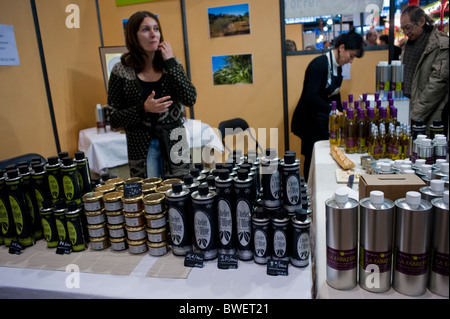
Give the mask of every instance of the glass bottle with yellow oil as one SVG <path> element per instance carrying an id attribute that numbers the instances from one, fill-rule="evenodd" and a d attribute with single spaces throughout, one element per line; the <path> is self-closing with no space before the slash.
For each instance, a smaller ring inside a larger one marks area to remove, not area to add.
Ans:
<path id="1" fill-rule="evenodd" d="M 337 113 L 337 103 L 336 101 L 332 101 L 331 107 L 331 111 L 329 117 L 329 139 L 330 145 L 339 145 L 339 141 L 340 137 L 339 135 L 340 129 L 339 117 Z"/>

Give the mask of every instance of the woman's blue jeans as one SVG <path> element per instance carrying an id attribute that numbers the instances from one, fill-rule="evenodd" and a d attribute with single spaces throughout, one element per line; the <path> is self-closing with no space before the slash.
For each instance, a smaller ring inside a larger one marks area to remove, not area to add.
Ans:
<path id="1" fill-rule="evenodd" d="M 157 139 L 151 139 L 150 144 L 148 149 L 147 160 L 146 158 L 147 177 L 160 177 L 164 180 L 164 175 L 162 155 L 159 145 L 159 140 Z"/>

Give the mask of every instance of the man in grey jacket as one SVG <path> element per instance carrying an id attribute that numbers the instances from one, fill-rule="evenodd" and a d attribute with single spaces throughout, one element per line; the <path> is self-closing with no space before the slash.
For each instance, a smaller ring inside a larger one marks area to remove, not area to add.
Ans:
<path id="1" fill-rule="evenodd" d="M 441 118 L 443 109 L 448 100 L 449 86 L 449 38 L 445 33 L 438 31 L 432 19 L 418 6 L 408 6 L 403 11 L 400 18 L 401 28 L 408 38 L 403 56 L 403 64 L 405 65 L 404 82 L 404 92 L 406 97 L 410 98 L 410 114 L 412 123 L 417 120 L 423 120 L 428 126 L 436 119 L 447 121 L 449 120 Z"/>

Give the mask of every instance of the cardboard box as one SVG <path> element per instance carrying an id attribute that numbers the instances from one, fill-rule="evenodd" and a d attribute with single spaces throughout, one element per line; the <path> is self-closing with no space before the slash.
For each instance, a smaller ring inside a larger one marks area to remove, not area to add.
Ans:
<path id="1" fill-rule="evenodd" d="M 370 196 L 370 191 L 376 190 L 384 192 L 384 197 L 393 201 L 393 202 L 400 198 L 405 198 L 408 191 L 415 191 L 420 192 L 420 188 L 426 186 L 426 183 L 421 178 L 414 174 L 384 174 L 374 175 L 364 174 L 360 176 L 359 189 L 359 200 Z"/>

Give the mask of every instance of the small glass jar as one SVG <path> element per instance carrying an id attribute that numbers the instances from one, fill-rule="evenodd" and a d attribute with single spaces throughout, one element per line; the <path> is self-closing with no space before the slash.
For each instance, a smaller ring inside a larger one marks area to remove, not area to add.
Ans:
<path id="1" fill-rule="evenodd" d="M 167 229 L 166 227 L 163 227 L 159 228 L 146 228 L 147 236 L 148 241 L 154 243 L 158 243 L 166 240 L 167 238 Z"/>
<path id="2" fill-rule="evenodd" d="M 109 231 L 109 236 L 112 238 L 119 238 L 124 237 L 126 236 L 125 223 L 121 223 L 123 224 L 113 225 L 108 224 L 107 226 Z"/>
<path id="3" fill-rule="evenodd" d="M 155 214 L 160 214 L 164 212 L 165 210 L 165 194 L 159 193 L 154 193 L 147 195 L 143 198 L 144 208 L 145 213 L 152 215 Z"/>
<path id="4" fill-rule="evenodd" d="M 164 241 L 159 243 L 155 243 L 149 242 L 147 240 L 148 251 L 149 249 L 149 254 L 153 256 L 162 256 L 168 253 L 169 249 L 167 244 L 168 243 Z"/>
<path id="5" fill-rule="evenodd" d="M 164 213 L 160 213 L 162 214 L 157 214 L 151 215 L 149 214 L 145 214 L 145 217 L 147 221 L 147 226 L 150 228 L 158 228 L 165 227 L 167 222 L 166 214 Z"/>
<path id="6" fill-rule="evenodd" d="M 109 241 L 108 236 L 103 236 L 101 237 L 90 237 L 90 245 L 93 250 L 101 250 L 106 249 L 110 245 Z"/>
<path id="7" fill-rule="evenodd" d="M 89 224 L 87 225 L 88 233 L 90 237 L 101 237 L 109 235 L 108 229 L 106 225 L 106 222 L 104 222 L 100 224 L 95 224 L 93 225 Z"/>
<path id="8" fill-rule="evenodd" d="M 116 192 L 111 192 L 104 195 L 103 197 L 104 207 L 106 211 L 120 211 L 123 209 L 123 205 L 122 200 L 123 193 L 115 191 Z"/>
<path id="9" fill-rule="evenodd" d="M 144 253 L 148 251 L 147 241 L 146 239 L 140 240 L 133 240 L 127 239 L 127 241 L 129 248 L 129 252 L 133 254 L 140 254 Z"/>
<path id="10" fill-rule="evenodd" d="M 127 240 L 125 237 L 114 238 L 110 237 L 110 244 L 112 249 L 116 251 L 122 251 L 128 249 L 128 245 Z"/>
<path id="11" fill-rule="evenodd" d="M 106 216 L 108 224 L 115 225 L 121 224 L 125 222 L 125 218 L 122 211 L 106 211 Z"/>
<path id="12" fill-rule="evenodd" d="M 137 195 L 139 196 L 129 197 L 122 197 L 123 209 L 123 211 L 129 213 L 138 212 L 143 210 L 143 205 L 142 198 L 143 200 L 143 195 Z"/>
<path id="13" fill-rule="evenodd" d="M 86 219 L 87 219 L 87 223 L 93 225 L 100 224 L 106 221 L 106 216 L 104 212 L 104 209 L 97 211 L 85 211 Z"/>
<path id="14" fill-rule="evenodd" d="M 99 192 L 88 192 L 82 196 L 82 199 L 85 211 L 98 211 L 102 209 L 103 207 L 103 200 L 102 202 L 103 193 Z"/>
<path id="15" fill-rule="evenodd" d="M 145 225 L 145 221 L 144 212 L 142 211 L 134 213 L 129 213 L 125 212 L 123 213 L 125 218 L 125 222 L 127 226 L 140 226 Z"/>
<path id="16" fill-rule="evenodd" d="M 131 240 L 141 240 L 147 238 L 147 234 L 145 229 L 145 225 L 141 225 L 143 226 L 126 226 L 125 228 L 127 232 L 127 238 Z"/>

